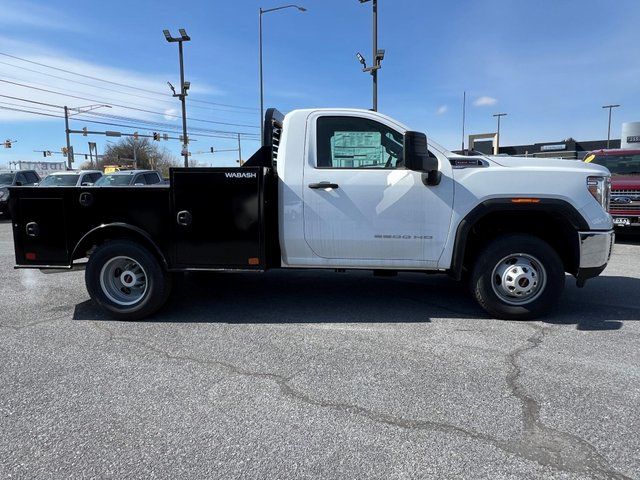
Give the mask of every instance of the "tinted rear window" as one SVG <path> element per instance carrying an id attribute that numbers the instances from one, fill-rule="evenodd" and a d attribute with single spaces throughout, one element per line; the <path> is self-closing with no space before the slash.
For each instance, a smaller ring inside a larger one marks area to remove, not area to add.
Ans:
<path id="1" fill-rule="evenodd" d="M 105 175 L 98 180 L 95 184 L 97 186 L 125 186 L 130 184 L 132 178 L 132 175 Z"/>
<path id="2" fill-rule="evenodd" d="M 57 175 L 53 174 L 46 177 L 40 184 L 42 186 L 75 186 L 80 175 Z"/>
<path id="3" fill-rule="evenodd" d="M 0 175 L 0 185 L 11 185 L 13 182 L 14 174 L 12 173 L 3 173 L 1 174 Z"/>

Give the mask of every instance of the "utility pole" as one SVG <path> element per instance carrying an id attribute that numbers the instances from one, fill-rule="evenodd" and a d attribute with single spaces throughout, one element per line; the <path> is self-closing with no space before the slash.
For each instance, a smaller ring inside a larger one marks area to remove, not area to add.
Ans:
<path id="1" fill-rule="evenodd" d="M 607 145 L 607 149 L 611 148 L 610 147 L 610 143 L 612 114 L 612 109 L 620 107 L 622 105 L 616 104 L 612 104 L 608 105 L 602 106 L 603 109 L 609 109 L 608 120 L 608 124 Z"/>
<path id="2" fill-rule="evenodd" d="M 134 136 L 133 143 L 133 159 L 134 169 L 136 169 L 138 168 L 137 159 L 137 140 Z"/>
<path id="3" fill-rule="evenodd" d="M 71 170 L 74 159 L 72 148 L 70 142 L 69 116 L 68 106 L 64 106 L 65 126 L 66 141 L 67 151 L 67 166 L 69 170 Z"/>
<path id="4" fill-rule="evenodd" d="M 179 29 L 180 37 L 172 37 L 169 30 L 163 30 L 166 40 L 171 43 L 178 42 L 179 46 L 180 81 L 180 93 L 176 94 L 173 86 L 168 82 L 169 85 L 173 92 L 173 96 L 179 98 L 181 102 L 182 112 L 183 142 L 183 146 L 182 153 L 184 157 L 184 165 L 186 169 L 188 166 L 188 146 L 189 140 L 187 134 L 186 101 L 187 92 L 190 86 L 190 82 L 185 82 L 184 77 L 183 46 L 183 42 L 191 40 L 184 28 Z"/>
<path id="5" fill-rule="evenodd" d="M 372 105 L 372 111 L 378 111 L 378 71 L 381 67 L 381 62 L 384 58 L 385 52 L 383 49 L 378 50 L 378 7 L 377 0 L 359 0 L 362 3 L 366 3 L 372 1 L 373 21 L 373 31 L 372 48 L 373 66 L 367 68 L 366 61 L 360 53 L 355 54 L 363 67 L 363 72 L 369 72 L 372 76 L 373 90 L 372 94 L 373 98 Z"/>
<path id="6" fill-rule="evenodd" d="M 237 135 L 238 147 L 239 165 L 242 166 L 242 158 L 241 141 L 241 137 L 239 132 Z"/>
<path id="7" fill-rule="evenodd" d="M 496 149 L 497 153 L 499 153 L 500 141 L 500 123 L 501 117 L 505 116 L 508 114 L 506 113 L 497 113 L 499 114 L 494 114 L 493 117 L 497 117 L 497 139 L 496 144 L 497 142 Z"/>
<path id="8" fill-rule="evenodd" d="M 70 130 L 69 123 L 69 118 L 70 116 L 69 111 L 70 109 L 64 105 L 65 131 L 66 137 L 67 159 L 67 167 L 70 171 L 72 168 L 72 164 L 74 161 L 74 155 L 73 148 L 70 143 L 70 133 L 80 133 L 86 136 L 87 132 L 85 131 L 79 131 L 79 132 Z M 102 107 L 111 108 L 111 105 L 101 104 L 90 105 L 81 107 L 77 107 L 71 108 L 77 114 L 79 114 L 97 109 Z"/>

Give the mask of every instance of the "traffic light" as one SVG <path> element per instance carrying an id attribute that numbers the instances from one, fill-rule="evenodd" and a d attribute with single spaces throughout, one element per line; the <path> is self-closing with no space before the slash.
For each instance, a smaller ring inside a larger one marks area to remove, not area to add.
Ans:
<path id="1" fill-rule="evenodd" d="M 156 132 L 153 132 L 153 140 L 155 141 L 159 141 L 160 139 L 160 134 Z"/>
<path id="2" fill-rule="evenodd" d="M 133 133 L 133 136 L 134 140 L 138 140 L 139 135 L 137 131 Z"/>
<path id="3" fill-rule="evenodd" d="M 169 135 L 166 133 L 164 133 L 163 136 L 163 140 L 168 141 L 169 139 Z"/>
<path id="4" fill-rule="evenodd" d="M 213 155 L 214 151 L 214 147 L 210 147 L 210 153 L 212 153 Z"/>
<path id="5" fill-rule="evenodd" d="M 62 154 L 66 156 L 68 154 L 68 150 L 67 147 L 62 147 L 61 150 Z"/>
<path id="6" fill-rule="evenodd" d="M 4 144 L 4 148 L 12 148 L 12 144 L 11 140 L 7 139 L 8 140 L 5 140 Z"/>
<path id="7" fill-rule="evenodd" d="M 87 127 L 83 127 L 82 130 L 83 133 L 82 134 L 83 136 L 87 136 L 88 135 L 88 131 Z"/>

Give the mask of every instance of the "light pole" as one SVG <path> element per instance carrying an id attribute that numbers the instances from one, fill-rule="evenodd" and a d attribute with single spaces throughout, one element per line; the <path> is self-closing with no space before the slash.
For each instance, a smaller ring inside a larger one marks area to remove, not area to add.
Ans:
<path id="1" fill-rule="evenodd" d="M 377 72 L 381 67 L 381 62 L 383 59 L 386 51 L 382 49 L 378 49 L 377 45 L 378 41 L 378 17 L 377 0 L 359 0 L 362 3 L 366 3 L 372 1 L 373 21 L 373 37 L 372 56 L 374 59 L 374 63 L 372 67 L 367 67 L 365 58 L 359 53 L 355 54 L 363 67 L 363 72 L 368 72 L 372 75 L 373 89 L 372 111 L 377 111 L 378 107 L 377 80 Z"/>
<path id="2" fill-rule="evenodd" d="M 616 104 L 612 104 L 608 105 L 602 106 L 603 109 L 609 109 L 608 122 L 608 126 L 607 145 L 607 149 L 611 148 L 610 147 L 610 134 L 611 130 L 612 110 L 613 108 L 617 108 L 621 106 L 622 105 Z"/>
<path id="3" fill-rule="evenodd" d="M 183 141 L 183 146 L 182 153 L 184 157 L 184 164 L 185 168 L 188 167 L 188 144 L 186 112 L 186 100 L 187 92 L 190 86 L 190 82 L 185 82 L 184 77 L 183 50 L 183 42 L 191 40 L 184 28 L 179 29 L 180 37 L 172 37 L 169 30 L 162 30 L 167 41 L 171 43 L 178 42 L 179 46 L 180 79 L 181 84 L 180 89 L 180 93 L 176 93 L 174 87 L 168 82 L 174 97 L 178 97 L 181 101 L 182 113 Z"/>
<path id="4" fill-rule="evenodd" d="M 507 116 L 507 113 L 496 113 L 498 114 L 493 114 L 493 117 L 497 117 L 497 134 L 496 149 L 496 153 L 499 153 L 500 139 L 500 129 L 501 117 L 506 116 Z"/>
<path id="5" fill-rule="evenodd" d="M 301 12 L 308 10 L 304 7 L 293 4 L 286 5 L 263 10 L 260 6 L 259 13 L 259 69 L 260 91 L 260 118 L 261 142 L 264 142 L 264 96 L 263 73 L 263 49 L 262 18 L 263 14 L 280 10 L 291 8 L 295 8 Z"/>

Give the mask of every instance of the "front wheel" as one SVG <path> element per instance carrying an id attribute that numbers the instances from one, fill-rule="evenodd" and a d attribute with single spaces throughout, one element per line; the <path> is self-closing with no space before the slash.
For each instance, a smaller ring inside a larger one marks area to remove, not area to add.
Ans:
<path id="1" fill-rule="evenodd" d="M 102 244 L 90 255 L 85 274 L 85 281 L 87 289 L 92 299 L 116 318 L 130 320 L 140 319 L 157 311 L 165 302 L 171 290 L 171 277 L 163 269 L 154 255 L 137 243 L 126 240 L 114 240 Z"/>
<path id="2" fill-rule="evenodd" d="M 475 263 L 471 277 L 472 292 L 480 305 L 490 314 L 497 318 L 515 320 L 533 319 L 548 313 L 558 302 L 564 287 L 565 275 L 562 260 L 551 246 L 537 237 L 521 234 L 513 234 L 496 239 L 490 243 L 478 257 Z"/>

